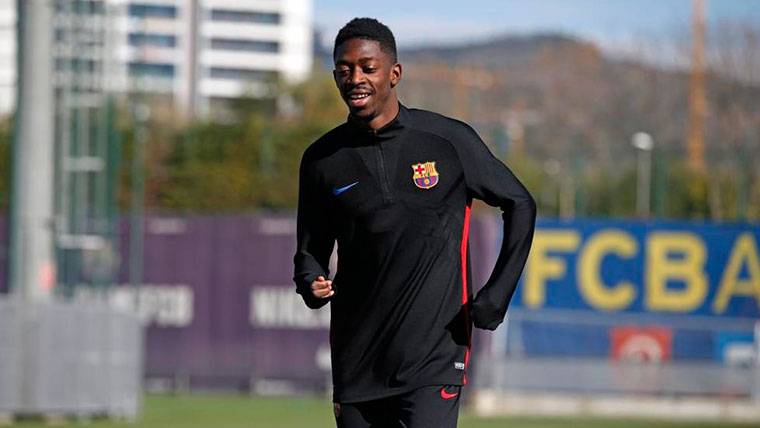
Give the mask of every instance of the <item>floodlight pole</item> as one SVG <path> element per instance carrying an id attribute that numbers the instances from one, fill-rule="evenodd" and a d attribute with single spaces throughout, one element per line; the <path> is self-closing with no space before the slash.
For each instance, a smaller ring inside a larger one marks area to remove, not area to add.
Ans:
<path id="1" fill-rule="evenodd" d="M 10 219 L 10 255 L 8 281 L 13 293 L 27 300 L 43 300 L 51 297 L 56 283 L 54 241 L 53 177 L 54 169 L 54 105 L 52 55 L 53 2 L 48 0 L 17 0 L 18 22 L 18 78 L 16 123 L 13 141 Z"/>
<path id="2" fill-rule="evenodd" d="M 650 218 L 651 166 L 652 160 L 652 152 L 654 144 L 652 137 L 648 134 L 643 132 L 637 132 L 632 138 L 631 143 L 638 151 L 637 184 L 636 211 L 639 218 Z"/>

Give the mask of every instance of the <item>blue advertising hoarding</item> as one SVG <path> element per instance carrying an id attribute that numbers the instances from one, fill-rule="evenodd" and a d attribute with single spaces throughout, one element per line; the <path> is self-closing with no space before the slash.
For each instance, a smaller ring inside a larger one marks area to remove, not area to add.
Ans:
<path id="1" fill-rule="evenodd" d="M 604 220 L 576 220 L 570 222 L 543 220 L 538 224 L 529 260 L 512 304 L 527 309 L 550 308 L 581 309 L 620 313 L 684 314 L 717 317 L 760 318 L 760 226 L 745 224 L 700 224 L 681 222 L 643 222 Z"/>

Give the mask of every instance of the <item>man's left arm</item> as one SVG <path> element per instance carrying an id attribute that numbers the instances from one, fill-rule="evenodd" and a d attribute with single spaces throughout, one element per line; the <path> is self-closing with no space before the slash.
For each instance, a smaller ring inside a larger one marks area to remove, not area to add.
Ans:
<path id="1" fill-rule="evenodd" d="M 470 195 L 502 210 L 503 224 L 503 238 L 500 251 L 494 268 L 490 277 L 471 303 L 472 317 L 475 326 L 483 329 L 494 330 L 503 320 L 528 256 L 535 227 L 536 211 L 535 201 L 527 190 L 506 165 L 494 157 L 474 130 L 465 124 L 465 130 L 461 131 L 458 152 L 463 164 L 466 184 Z"/>

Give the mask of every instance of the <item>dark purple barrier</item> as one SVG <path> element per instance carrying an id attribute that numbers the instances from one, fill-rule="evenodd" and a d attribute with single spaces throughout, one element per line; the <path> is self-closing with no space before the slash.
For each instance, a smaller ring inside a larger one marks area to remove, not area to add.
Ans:
<path id="1" fill-rule="evenodd" d="M 319 346 L 327 341 L 327 332 L 312 322 L 300 320 L 291 313 L 301 311 L 301 319 L 312 314 L 302 308 L 291 286 L 291 262 L 294 251 L 293 221 L 291 217 L 226 216 L 222 217 L 147 218 L 144 259 L 144 281 L 147 289 L 164 290 L 164 295 L 147 296 L 145 290 L 139 293 L 141 303 L 148 304 L 148 309 L 140 308 L 151 322 L 146 341 L 146 369 L 148 377 L 162 377 L 200 387 L 247 388 L 252 387 L 271 388 L 275 379 L 282 388 L 282 381 L 294 381 L 290 386 L 314 388 L 324 383 L 325 375 L 315 362 L 315 353 Z M 251 308 L 258 306 L 260 314 Z"/>

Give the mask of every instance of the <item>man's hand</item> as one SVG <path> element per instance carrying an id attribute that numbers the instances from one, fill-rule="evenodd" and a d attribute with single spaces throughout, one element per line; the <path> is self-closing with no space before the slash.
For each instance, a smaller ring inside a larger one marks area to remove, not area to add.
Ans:
<path id="1" fill-rule="evenodd" d="M 313 295 L 318 298 L 327 298 L 333 296 L 335 293 L 332 287 L 332 280 L 327 280 L 322 276 L 318 276 L 316 280 L 311 284 L 311 290 Z"/>

